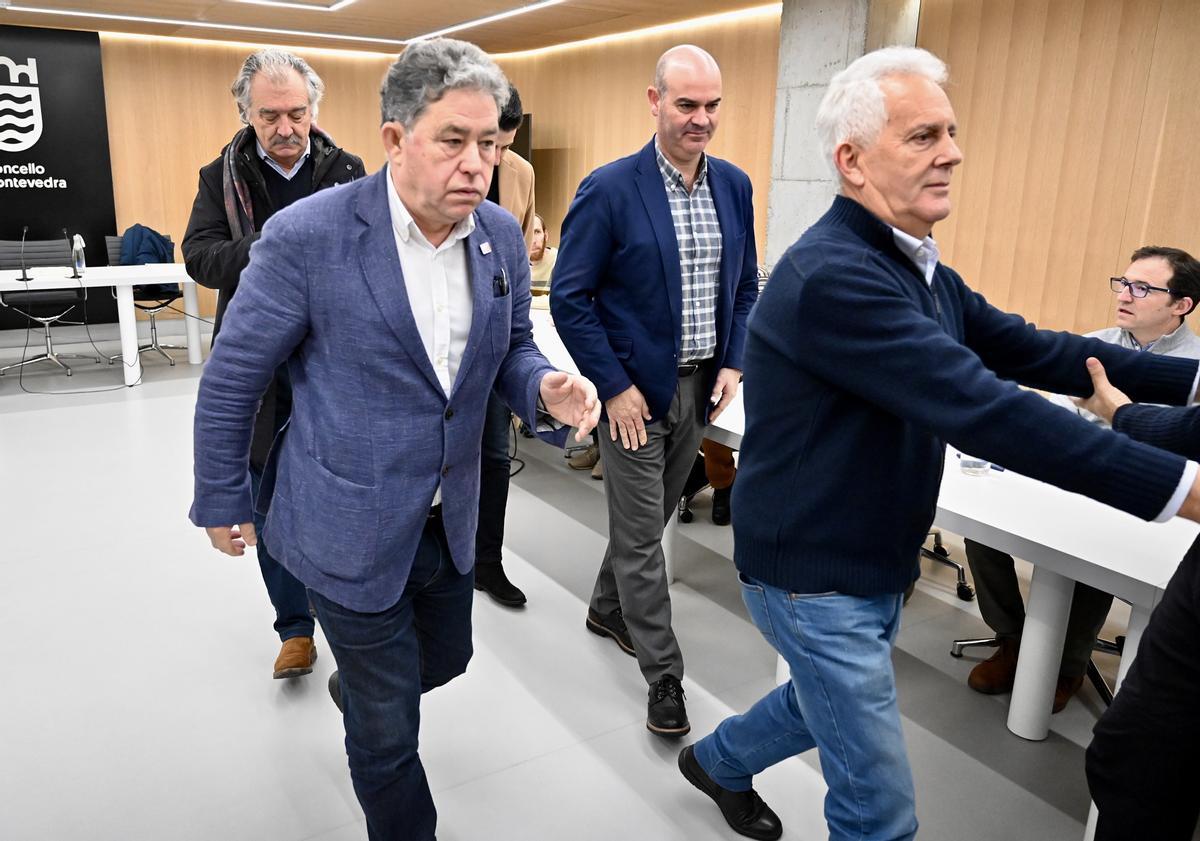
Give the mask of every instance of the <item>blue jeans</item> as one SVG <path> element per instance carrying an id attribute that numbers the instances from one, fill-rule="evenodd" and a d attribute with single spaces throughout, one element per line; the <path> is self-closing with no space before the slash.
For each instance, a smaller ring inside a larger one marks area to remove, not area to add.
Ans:
<path id="1" fill-rule="evenodd" d="M 753 775 L 779 762 L 816 746 L 828 791 L 824 807 L 831 841 L 906 841 L 916 836 L 915 796 L 897 705 L 891 652 L 899 624 L 902 595 L 863 597 L 840 594 L 795 594 L 740 575 L 745 605 L 762 635 L 788 662 L 792 680 L 767 694 L 745 713 L 725 719 L 714 732 L 695 745 L 695 756 L 703 768 L 720 786 L 741 792 L 750 788 Z"/>
<path id="2" fill-rule="evenodd" d="M 315 623 L 309 611 L 307 588 L 276 560 L 271 555 L 262 539 L 266 517 L 255 510 L 253 521 L 259 541 L 256 550 L 261 573 L 270 600 L 276 612 L 275 630 L 283 641 L 293 637 L 313 637 Z M 250 473 L 253 497 L 257 500 L 262 474 L 252 467 Z"/>
<path id="3" fill-rule="evenodd" d="M 479 513 L 476 541 L 476 565 L 501 564 L 507 501 L 509 493 L 511 459 L 509 452 L 512 413 L 506 403 L 493 391 L 489 396 L 482 438 Z"/>
<path id="4" fill-rule="evenodd" d="M 404 593 L 395 605 L 378 614 L 359 613 L 338 604 L 312 590 L 311 597 L 328 644 L 338 665 L 346 735 L 345 742 L 353 785 L 365 815 L 370 841 L 427 841 L 434 838 L 436 811 L 418 752 L 420 695 L 463 673 L 472 654 L 471 617 L 473 578 L 459 573 L 453 565 L 440 516 L 426 522 Z"/>

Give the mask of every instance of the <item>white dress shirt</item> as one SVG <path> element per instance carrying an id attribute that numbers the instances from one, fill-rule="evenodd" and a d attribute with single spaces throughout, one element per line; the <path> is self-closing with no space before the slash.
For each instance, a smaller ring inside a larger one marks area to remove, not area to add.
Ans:
<path id="1" fill-rule="evenodd" d="M 458 223 L 440 246 L 434 247 L 421 232 L 397 193 L 393 179 L 388 177 L 388 201 L 394 236 L 411 311 L 426 352 L 441 385 L 447 396 L 451 393 L 467 343 L 473 318 L 473 303 L 465 240 L 475 227 L 473 213 Z M 436 505 L 441 501 L 440 484 L 432 502 Z"/>
<path id="2" fill-rule="evenodd" d="M 897 246 L 916 266 L 923 274 L 927 284 L 931 285 L 934 272 L 940 256 L 936 243 L 930 235 L 920 240 L 893 226 L 894 240 Z M 1186 499 L 1200 469 L 1200 464 L 1190 460 L 1186 464 L 1179 484 L 1154 522 L 1165 522 L 1176 516 Z M 1200 384 L 1200 372 L 1199 370 L 1191 392 L 1195 395 Z"/>

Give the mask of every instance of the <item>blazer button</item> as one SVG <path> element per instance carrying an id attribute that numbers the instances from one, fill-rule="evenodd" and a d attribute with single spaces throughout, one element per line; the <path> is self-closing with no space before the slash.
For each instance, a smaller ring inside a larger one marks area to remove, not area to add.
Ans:
<path id="1" fill-rule="evenodd" d="M 453 416 L 454 412 L 452 408 L 448 408 L 445 413 L 444 416 L 446 420 L 450 420 Z"/>
<path id="2" fill-rule="evenodd" d="M 448 476 L 449 471 L 450 473 L 450 468 L 451 467 L 447 466 L 443 468 L 442 473 L 441 475 L 444 477 Z"/>

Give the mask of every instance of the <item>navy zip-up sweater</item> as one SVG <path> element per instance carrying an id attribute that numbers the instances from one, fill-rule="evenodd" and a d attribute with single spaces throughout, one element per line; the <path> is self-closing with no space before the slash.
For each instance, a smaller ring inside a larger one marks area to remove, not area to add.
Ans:
<path id="1" fill-rule="evenodd" d="M 918 575 L 917 555 L 934 517 L 946 443 L 1024 474 L 1090 497 L 1149 520 L 1159 515 L 1183 476 L 1184 459 L 1098 427 L 1017 386 L 1083 396 L 1092 391 L 1084 360 L 1091 355 L 1101 359 L 1113 384 L 1141 403 L 1180 404 L 1189 400 L 1198 362 L 1129 351 L 1098 340 L 1038 329 L 1019 317 L 999 311 L 966 286 L 953 270 L 938 264 L 931 286 L 895 244 L 891 228 L 853 200 L 838 196 L 830 210 L 784 254 L 751 315 L 745 351 L 745 433 L 733 496 L 736 566 L 743 574 L 795 593 L 889 594 L 903 591 Z"/>

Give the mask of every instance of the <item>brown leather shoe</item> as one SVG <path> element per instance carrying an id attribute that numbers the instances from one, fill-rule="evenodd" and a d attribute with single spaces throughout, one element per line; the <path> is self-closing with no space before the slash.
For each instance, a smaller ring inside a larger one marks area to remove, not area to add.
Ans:
<path id="1" fill-rule="evenodd" d="M 274 671 L 273 678 L 278 679 L 296 677 L 309 674 L 313 671 L 313 664 L 317 658 L 313 637 L 293 637 L 284 641 L 279 655 L 274 665 Z"/>
<path id="2" fill-rule="evenodd" d="M 968 686 L 978 692 L 989 695 L 1006 693 L 1012 690 L 1017 666 L 1019 641 L 1011 638 L 1003 638 L 997 650 L 991 657 L 975 666 L 970 673 L 968 679 Z"/>
<path id="3" fill-rule="evenodd" d="M 1080 689 L 1084 679 L 1083 675 L 1073 678 L 1069 678 L 1060 674 L 1057 680 L 1052 710 L 1052 714 L 1058 713 L 1066 707 L 1070 700 Z"/>

